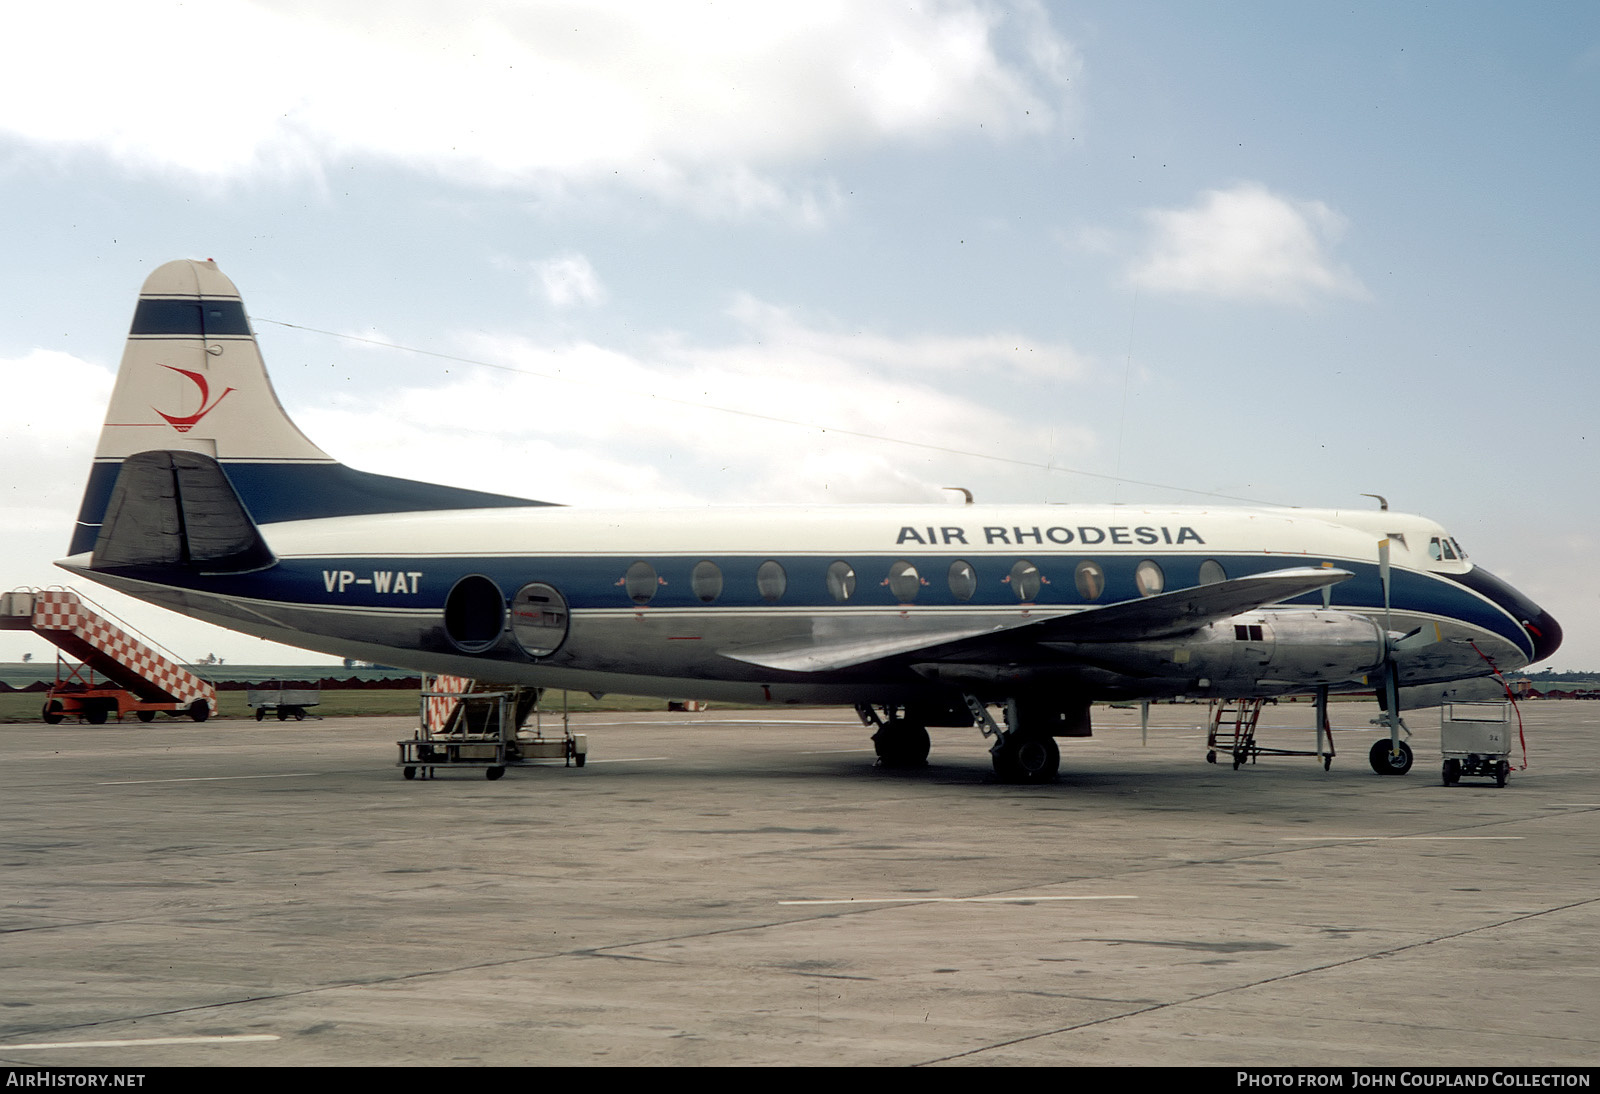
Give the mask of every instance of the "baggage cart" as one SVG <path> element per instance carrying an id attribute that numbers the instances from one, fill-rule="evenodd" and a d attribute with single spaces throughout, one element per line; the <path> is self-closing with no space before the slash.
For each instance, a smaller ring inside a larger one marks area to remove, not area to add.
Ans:
<path id="1" fill-rule="evenodd" d="M 1463 777 L 1493 778 L 1497 787 L 1504 787 L 1510 771 L 1509 755 L 1511 748 L 1511 703 L 1502 702 L 1466 702 L 1446 703 L 1441 708 L 1441 749 L 1443 756 L 1442 781 L 1445 786 L 1456 786 Z"/>

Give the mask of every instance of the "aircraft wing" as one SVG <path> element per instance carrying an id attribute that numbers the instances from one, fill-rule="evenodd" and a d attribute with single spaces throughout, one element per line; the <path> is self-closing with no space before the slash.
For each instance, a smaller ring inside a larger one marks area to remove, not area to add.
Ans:
<path id="1" fill-rule="evenodd" d="M 1344 581 L 1354 576 L 1350 571 L 1324 567 L 1301 567 L 1269 572 L 1044 618 L 1021 618 L 998 623 L 887 635 L 833 634 L 818 632 L 770 643 L 721 651 L 724 657 L 785 672 L 817 672 L 844 669 L 894 656 L 927 651 L 965 641 L 1001 634 L 1045 642 L 1128 641 L 1159 638 L 1189 632 L 1210 623 Z"/>
<path id="2" fill-rule="evenodd" d="M 1036 624 L 1041 641 L 1130 641 L 1161 638 L 1186 633 L 1212 622 L 1311 592 L 1355 576 L 1351 571 L 1329 567 L 1297 567 L 1183 589 L 1137 600 L 1125 601 Z"/>

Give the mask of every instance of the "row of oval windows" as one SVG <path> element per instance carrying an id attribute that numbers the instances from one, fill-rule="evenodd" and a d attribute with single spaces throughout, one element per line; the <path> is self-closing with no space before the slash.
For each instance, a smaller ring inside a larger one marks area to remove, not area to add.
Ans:
<path id="1" fill-rule="evenodd" d="M 881 582 L 901 604 L 914 602 L 921 588 L 929 584 L 912 562 L 902 560 L 894 562 Z M 663 581 L 649 562 L 633 562 L 619 582 L 635 605 L 650 604 Z M 1050 580 L 1029 560 L 1018 560 L 1004 579 L 1019 602 L 1034 602 Z M 703 560 L 693 567 L 690 580 L 692 593 L 702 602 L 711 603 L 720 598 L 725 580 L 718 564 Z M 854 598 L 857 586 L 857 571 L 846 561 L 834 561 L 826 571 L 826 588 L 835 602 L 848 603 Z M 770 559 L 759 566 L 756 575 L 757 593 L 767 602 L 776 603 L 783 597 L 789 580 L 782 564 Z M 1098 563 L 1083 559 L 1074 568 L 1075 589 L 1084 601 L 1097 601 L 1105 591 L 1105 573 Z M 946 576 L 950 593 L 957 602 L 967 602 L 977 593 L 977 575 L 969 563 L 959 560 L 952 563 Z M 1134 578 L 1139 595 L 1149 597 L 1165 591 L 1165 575 L 1155 560 L 1143 560 L 1135 567 Z M 1227 580 L 1223 566 L 1214 560 L 1204 560 L 1199 567 L 1199 584 L 1212 584 Z"/>

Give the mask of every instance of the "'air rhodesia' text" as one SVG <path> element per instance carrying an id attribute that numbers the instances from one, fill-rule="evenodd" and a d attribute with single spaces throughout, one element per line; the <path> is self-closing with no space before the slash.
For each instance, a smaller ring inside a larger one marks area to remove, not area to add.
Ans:
<path id="1" fill-rule="evenodd" d="M 1165 526 L 1101 526 L 1053 527 L 986 526 L 981 529 L 981 542 L 976 535 L 969 541 L 967 529 L 958 526 L 928 527 L 901 526 L 896 541 L 896 545 L 915 544 L 927 546 L 948 545 L 996 545 L 1019 546 L 1030 544 L 1079 545 L 1165 545 L 1204 544 L 1204 540 L 1191 526 L 1181 526 L 1175 529 Z"/>

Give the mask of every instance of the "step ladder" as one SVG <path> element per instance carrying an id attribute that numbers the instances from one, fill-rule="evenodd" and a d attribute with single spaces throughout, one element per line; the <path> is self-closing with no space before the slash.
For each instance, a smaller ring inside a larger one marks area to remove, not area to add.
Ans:
<path id="1" fill-rule="evenodd" d="M 1233 767 L 1236 771 L 1247 760 L 1253 762 L 1259 750 L 1254 739 L 1263 701 L 1259 698 L 1212 701 L 1208 742 L 1207 762 L 1215 763 L 1220 752 L 1232 756 Z"/>

